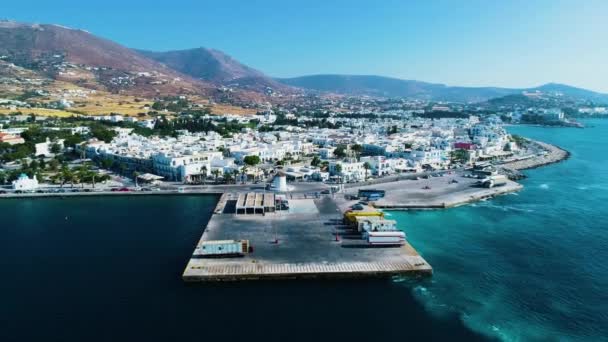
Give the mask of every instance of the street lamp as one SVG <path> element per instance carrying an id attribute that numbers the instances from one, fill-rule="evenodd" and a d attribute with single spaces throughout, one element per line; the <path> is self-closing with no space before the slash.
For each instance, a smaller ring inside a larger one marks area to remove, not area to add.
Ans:
<path id="1" fill-rule="evenodd" d="M 338 226 L 338 225 L 340 221 L 340 210 L 338 207 L 336 210 L 338 214 L 338 219 L 335 230 L 335 241 L 338 242 L 340 241 Z"/>

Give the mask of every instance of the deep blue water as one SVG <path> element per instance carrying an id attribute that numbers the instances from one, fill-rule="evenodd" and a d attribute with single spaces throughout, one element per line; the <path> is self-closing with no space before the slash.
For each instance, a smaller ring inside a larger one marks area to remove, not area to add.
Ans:
<path id="1" fill-rule="evenodd" d="M 181 196 L 6 200 L 0 202 L 0 341 L 122 341 L 231 340 L 274 341 L 349 340 L 353 341 L 456 340 L 469 341 L 497 338 L 505 340 L 605 340 L 608 335 L 608 233 L 605 222 L 608 212 L 608 157 L 604 151 L 608 138 L 608 121 L 597 121 L 588 129 L 513 127 L 514 132 L 561 145 L 572 152 L 572 158 L 564 163 L 529 171 L 524 191 L 473 205 L 441 211 L 390 213 L 407 233 L 412 243 L 436 269 L 432 279 L 262 282 L 190 285 L 182 283 L 180 276 L 217 200 L 213 197 Z"/>
<path id="2" fill-rule="evenodd" d="M 483 339 L 463 325 L 456 314 L 441 319 L 429 315 L 409 290 L 390 280 L 256 282 L 216 284 L 186 284 L 181 281 L 181 274 L 216 202 L 214 197 L 179 196 L 159 197 L 131 197 L 5 200 L 0 203 L 0 341 L 210 341 L 214 340 L 283 341 L 348 340 L 352 341 L 445 340 L 446 336 L 475 341 Z"/>
<path id="3" fill-rule="evenodd" d="M 404 288 L 413 289 L 413 293 L 432 315 L 439 317 L 456 314 L 472 330 L 507 341 L 552 340 L 582 340 L 591 341 L 608 340 L 608 180 L 608 120 L 588 120 L 586 129 L 517 126 L 509 128 L 510 132 L 556 144 L 572 152 L 571 158 L 562 163 L 526 171 L 529 178 L 523 181 L 525 188 L 519 193 L 463 207 L 441 211 L 413 212 L 390 212 L 391 218 L 397 219 L 412 243 L 434 267 L 435 273 L 431 280 L 421 283 L 404 282 Z"/>

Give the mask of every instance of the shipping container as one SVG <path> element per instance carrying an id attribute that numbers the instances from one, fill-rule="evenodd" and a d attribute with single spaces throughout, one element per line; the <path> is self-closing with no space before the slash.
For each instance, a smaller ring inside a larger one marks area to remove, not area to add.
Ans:
<path id="1" fill-rule="evenodd" d="M 363 236 L 369 245 L 374 245 L 399 246 L 405 244 L 405 233 L 400 231 L 396 231 L 394 232 L 365 232 Z"/>
<path id="2" fill-rule="evenodd" d="M 212 240 L 208 241 L 203 241 L 199 247 L 197 253 L 194 254 L 205 257 L 220 257 L 239 256 L 243 256 L 248 253 L 250 248 L 248 240 Z"/>

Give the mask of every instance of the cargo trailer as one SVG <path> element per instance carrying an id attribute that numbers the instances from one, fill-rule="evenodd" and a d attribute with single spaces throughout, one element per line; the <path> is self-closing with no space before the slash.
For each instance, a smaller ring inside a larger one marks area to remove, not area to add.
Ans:
<path id="1" fill-rule="evenodd" d="M 210 240 L 208 241 L 203 241 L 200 245 L 195 252 L 195 255 L 202 257 L 234 257 L 243 256 L 248 253 L 249 253 L 250 249 L 249 240 Z"/>
<path id="2" fill-rule="evenodd" d="M 400 231 L 394 231 L 392 232 L 365 232 L 363 236 L 369 245 L 376 246 L 400 246 L 405 244 L 405 233 Z"/>
<path id="3" fill-rule="evenodd" d="M 506 185 L 508 181 L 508 178 L 504 175 L 495 175 L 486 178 L 481 181 L 480 180 L 480 185 L 487 188 L 491 188 L 493 187 Z"/>

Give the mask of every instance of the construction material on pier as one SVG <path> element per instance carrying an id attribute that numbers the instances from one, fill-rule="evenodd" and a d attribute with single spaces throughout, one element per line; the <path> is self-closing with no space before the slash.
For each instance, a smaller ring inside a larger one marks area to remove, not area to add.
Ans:
<path id="1" fill-rule="evenodd" d="M 236 214 L 264 214 L 270 212 L 274 212 L 276 204 L 275 203 L 275 195 L 271 193 L 248 192 L 250 193 L 239 193 L 236 203 Z"/>
<path id="2" fill-rule="evenodd" d="M 207 281 L 226 281 L 264 279 L 280 279 L 358 277 L 404 275 L 432 275 L 432 267 L 404 240 L 402 245 L 377 247 L 371 246 L 355 228 L 343 224 L 343 214 L 332 197 L 328 196 L 315 199 L 289 199 L 289 209 L 265 213 L 261 215 L 235 215 L 236 211 L 228 210 L 232 203 L 248 204 L 245 198 L 257 198 L 257 194 L 226 194 L 225 209 L 214 212 L 183 274 L 183 279 L 190 282 Z M 201 247 L 213 240 L 247 240 L 251 247 L 252 253 L 242 253 L 239 257 L 205 258 L 199 256 Z"/>

